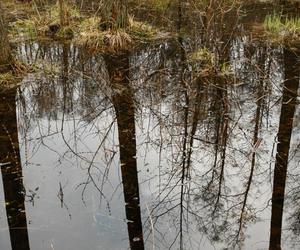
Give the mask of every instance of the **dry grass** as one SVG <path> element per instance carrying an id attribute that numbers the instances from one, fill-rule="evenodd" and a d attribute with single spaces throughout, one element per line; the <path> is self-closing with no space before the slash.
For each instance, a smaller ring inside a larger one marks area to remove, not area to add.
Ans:
<path id="1" fill-rule="evenodd" d="M 3 86 L 7 86 L 11 84 L 14 80 L 15 78 L 13 74 L 11 73 L 13 72 L 8 72 L 4 73 L 0 73 L 0 84 L 1 88 Z"/>
<path id="2" fill-rule="evenodd" d="M 111 30 L 102 32 L 100 31 L 96 31 L 84 32 L 79 35 L 75 40 L 76 43 L 84 46 L 90 49 L 95 50 L 101 51 L 106 50 L 112 51 L 125 50 L 129 49 L 129 47 L 132 43 L 133 42 L 130 36 L 124 31 L 120 29 L 121 30 Z"/>
<path id="3" fill-rule="evenodd" d="M 28 73 L 28 67 L 22 63 L 14 59 L 10 66 L 10 70 L 6 72 L 2 73 L 0 73 L 0 88 L 3 90 L 17 87 L 20 83 L 26 73 Z"/>
<path id="4" fill-rule="evenodd" d="M 141 22 L 134 20 L 133 16 L 130 16 L 129 19 L 129 26 L 127 30 L 129 34 L 133 37 L 137 39 L 148 39 L 155 38 L 155 37 L 158 33 L 157 29 L 156 29 L 152 26 L 144 22 Z"/>
<path id="5" fill-rule="evenodd" d="M 136 21 L 133 17 L 129 17 L 128 27 L 122 28 L 116 28 L 113 24 L 102 22 L 101 18 L 96 16 L 86 17 L 81 14 L 78 9 L 71 5 L 65 5 L 65 10 L 67 22 L 66 26 L 61 27 L 60 24 L 59 8 L 56 3 L 55 5 L 46 7 L 44 12 L 41 12 L 32 10 L 28 16 L 11 23 L 10 36 L 16 40 L 33 39 L 48 37 L 56 39 L 73 39 L 74 42 L 78 44 L 83 45 L 94 50 L 108 50 L 110 51 L 125 50 L 129 49 L 133 42 L 148 39 L 154 39 L 158 33 L 156 29 L 147 23 Z M 26 9 L 30 6 L 26 4 Z M 34 5 L 30 7 L 34 9 Z"/>
<path id="6" fill-rule="evenodd" d="M 208 48 L 204 47 L 203 48 L 199 48 L 199 49 L 189 54 L 188 57 L 190 61 L 198 61 L 203 63 L 207 65 L 214 65 L 215 60 L 215 56 L 213 52 L 211 52 Z"/>
<path id="7" fill-rule="evenodd" d="M 37 30 L 36 21 L 32 19 L 27 19 L 23 20 L 19 19 L 11 24 L 10 33 L 10 35 L 14 38 L 21 38 L 22 40 L 27 39 L 35 39 L 37 36 Z"/>
<path id="8" fill-rule="evenodd" d="M 104 42 L 105 46 L 106 46 L 114 51 L 125 49 L 128 49 L 130 44 L 132 43 L 132 39 L 128 33 L 126 33 L 126 31 L 119 29 L 121 30 L 119 30 L 108 32 L 104 35 Z"/>
<path id="9" fill-rule="evenodd" d="M 77 9 L 73 6 L 69 5 L 65 5 L 66 20 L 68 25 L 60 27 L 59 9 L 56 4 L 46 8 L 46 11 L 42 13 L 32 10 L 30 13 L 28 10 L 28 14 L 27 18 L 20 19 L 16 21 L 11 23 L 10 35 L 15 38 L 28 39 L 34 39 L 38 37 L 47 36 L 54 36 L 57 38 L 65 38 L 69 39 L 73 37 L 74 31 L 80 22 L 83 17 L 82 17 Z M 55 31 L 51 30 L 51 27 L 58 27 Z M 35 9 L 35 5 L 32 5 L 30 8 Z M 25 4 L 28 8 L 27 4 Z"/>
<path id="10" fill-rule="evenodd" d="M 144 39 L 153 37 L 157 33 L 155 29 L 149 25 L 141 22 L 134 21 L 133 17 L 129 17 L 129 26 L 125 29 L 118 29 L 110 28 L 107 30 L 102 31 L 100 27 L 101 27 L 101 18 L 97 17 L 91 17 L 82 21 L 79 27 L 78 34 L 75 40 L 76 42 L 94 50 L 110 50 L 114 51 L 121 50 L 127 50 L 133 42 L 139 39 Z"/>
<path id="11" fill-rule="evenodd" d="M 19 86 L 22 80 L 22 78 L 21 76 L 17 76 L 10 72 L 6 73 L 0 73 L 0 89 L 3 91 L 10 89 L 15 88 Z"/>

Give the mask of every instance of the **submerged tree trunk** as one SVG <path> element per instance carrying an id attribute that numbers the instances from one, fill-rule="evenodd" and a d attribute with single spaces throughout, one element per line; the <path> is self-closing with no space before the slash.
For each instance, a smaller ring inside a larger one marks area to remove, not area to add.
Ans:
<path id="1" fill-rule="evenodd" d="M 139 194 L 139 184 L 138 180 L 136 155 L 137 151 L 136 146 L 135 121 L 135 110 L 132 91 L 129 84 L 129 59 L 128 55 L 122 55 L 118 57 L 108 57 L 106 61 L 113 91 L 113 103 L 116 113 L 118 131 L 120 154 L 121 169 L 123 185 L 127 223 L 130 246 L 131 250 L 143 250 L 144 248 L 142 223 L 141 220 L 140 201 Z"/>
<path id="2" fill-rule="evenodd" d="M 10 67 L 12 60 L 11 51 L 7 35 L 7 25 L 5 21 L 4 15 L 4 11 L 0 1 L 0 73 L 6 71 L 10 69 Z"/>
<path id="3" fill-rule="evenodd" d="M 281 243 L 282 223 L 284 200 L 286 181 L 289 154 L 290 144 L 293 126 L 293 119 L 295 111 L 297 94 L 299 83 L 299 67 L 297 54 L 289 49 L 284 49 L 285 79 L 283 89 L 283 94 L 279 127 L 278 136 L 278 140 L 274 175 L 272 199 L 272 209 L 271 220 L 270 239 L 269 250 L 281 250 Z"/>
<path id="4" fill-rule="evenodd" d="M 11 243 L 12 250 L 30 250 L 29 244 L 24 199 L 25 193 L 22 178 L 22 168 L 20 159 L 17 124 L 15 99 L 16 89 L 3 92 L 2 93 L 0 88 L 0 165 L 4 190 L 5 202 L 8 223 Z"/>

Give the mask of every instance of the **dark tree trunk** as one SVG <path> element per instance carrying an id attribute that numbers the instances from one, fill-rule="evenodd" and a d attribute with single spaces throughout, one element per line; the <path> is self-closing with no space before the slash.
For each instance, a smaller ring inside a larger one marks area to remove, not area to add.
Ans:
<path id="1" fill-rule="evenodd" d="M 16 90 L 5 91 L 5 93 L 0 91 L 0 157 L 1 171 L 4 191 L 6 210 L 10 236 L 11 242 L 12 250 L 30 250 L 29 244 L 24 200 L 24 190 L 22 178 L 22 170 L 19 151 L 18 132 L 16 114 L 15 95 Z"/>
<path id="2" fill-rule="evenodd" d="M 130 248 L 133 250 L 143 250 L 144 248 L 142 223 L 141 218 L 138 175 L 137 173 L 136 146 L 135 121 L 135 110 L 132 91 L 130 87 L 129 78 L 129 59 L 128 55 L 122 55 L 118 57 L 107 57 L 106 59 L 107 67 L 111 81 L 113 92 L 113 103 L 116 113 L 118 129 L 121 168 L 126 214 L 128 231 L 130 244 Z"/>
<path id="3" fill-rule="evenodd" d="M 298 58 L 294 51 L 285 48 L 284 53 L 285 79 L 283 89 L 283 94 L 279 127 L 278 136 L 278 140 L 274 175 L 272 201 L 271 227 L 270 232 L 270 241 L 269 250 L 281 250 L 281 243 L 282 223 L 284 200 L 286 181 L 289 154 L 290 144 L 293 126 L 293 119 L 295 111 L 297 94 L 299 83 L 299 69 Z"/>

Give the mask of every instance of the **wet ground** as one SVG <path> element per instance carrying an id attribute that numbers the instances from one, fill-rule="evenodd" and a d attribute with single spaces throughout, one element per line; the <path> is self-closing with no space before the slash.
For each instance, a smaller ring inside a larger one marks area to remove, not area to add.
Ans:
<path id="1" fill-rule="evenodd" d="M 0 93 L 0 156 L 1 162 L 0 205 L 0 249 L 24 250 L 57 249 L 69 250 L 96 249 L 248 249 L 276 249 L 281 240 L 282 249 L 299 249 L 300 220 L 299 145 L 299 115 L 297 94 L 299 82 L 299 49 L 266 42 L 262 39 L 255 39 L 238 24 L 238 32 L 213 41 L 216 49 L 212 55 L 203 49 L 204 37 L 187 37 L 144 44 L 131 52 L 116 55 L 93 54 L 71 43 L 26 42 L 15 45 L 16 56 L 37 70 L 25 76 L 19 88 Z"/>

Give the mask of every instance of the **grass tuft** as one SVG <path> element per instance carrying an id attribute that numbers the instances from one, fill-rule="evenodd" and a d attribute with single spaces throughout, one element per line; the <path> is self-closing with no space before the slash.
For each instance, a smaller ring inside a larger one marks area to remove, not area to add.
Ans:
<path id="1" fill-rule="evenodd" d="M 273 14 L 269 15 L 266 16 L 263 24 L 264 28 L 268 31 L 272 33 L 279 33 L 283 28 L 283 24 L 281 20 L 281 15 L 278 15 L 280 14 L 274 12 Z"/>
<path id="2" fill-rule="evenodd" d="M 135 38 L 140 39 L 147 39 L 154 38 L 156 34 L 157 36 L 158 31 L 152 26 L 144 22 L 140 22 L 135 20 L 134 19 L 131 15 L 129 18 L 129 26 L 127 29 L 129 34 Z"/>
<path id="3" fill-rule="evenodd" d="M 130 44 L 132 43 L 132 39 L 130 35 L 123 30 L 121 29 L 119 30 L 113 31 L 108 33 L 104 35 L 104 44 L 109 48 L 114 51 L 116 51 L 120 49 L 128 49 Z"/>
<path id="4" fill-rule="evenodd" d="M 101 23 L 101 19 L 97 17 L 91 17 L 84 20 L 79 26 L 79 33 L 76 39 L 76 42 L 94 50 L 100 50 L 107 49 L 115 51 L 119 49 L 127 49 L 132 42 L 132 38 L 125 30 L 121 29 L 113 30 L 115 29 L 110 29 L 103 31 L 100 28 Z"/>
<path id="5" fill-rule="evenodd" d="M 285 18 L 280 14 L 274 12 L 273 14 L 269 15 L 267 15 L 264 21 L 263 26 L 266 31 L 272 38 L 276 39 L 295 38 L 299 37 L 300 33 L 300 18 L 296 17 L 291 18 L 285 17 Z"/>
<path id="6" fill-rule="evenodd" d="M 44 12 L 36 12 L 28 16 L 27 19 L 19 20 L 13 24 L 10 30 L 10 35 L 14 38 L 28 38 L 32 39 L 48 37 L 56 39 L 74 39 L 74 42 L 87 47 L 93 50 L 109 50 L 107 51 L 127 50 L 134 41 L 157 38 L 160 33 L 152 26 L 144 22 L 135 21 L 133 17 L 129 17 L 129 21 L 127 26 L 122 28 L 117 28 L 114 23 L 102 21 L 101 17 L 93 16 L 89 17 L 81 15 L 77 8 L 66 3 L 64 7 L 65 19 L 65 25 L 62 26 L 60 22 L 59 7 L 57 4 L 46 7 Z M 20 34 L 24 34 L 21 37 Z"/>
<path id="7" fill-rule="evenodd" d="M 82 45 L 94 50 L 99 50 L 103 47 L 104 43 L 104 36 L 103 32 L 100 31 L 100 25 L 101 19 L 98 17 L 91 17 L 85 19 L 79 24 L 78 29 L 77 35 L 75 39 L 75 42 Z"/>
<path id="8" fill-rule="evenodd" d="M 189 55 L 189 60 L 192 61 L 199 61 L 207 65 L 213 65 L 214 63 L 215 57 L 214 53 L 209 50 L 208 48 L 204 47 L 203 48 L 199 48 L 199 49 L 193 52 Z"/>

